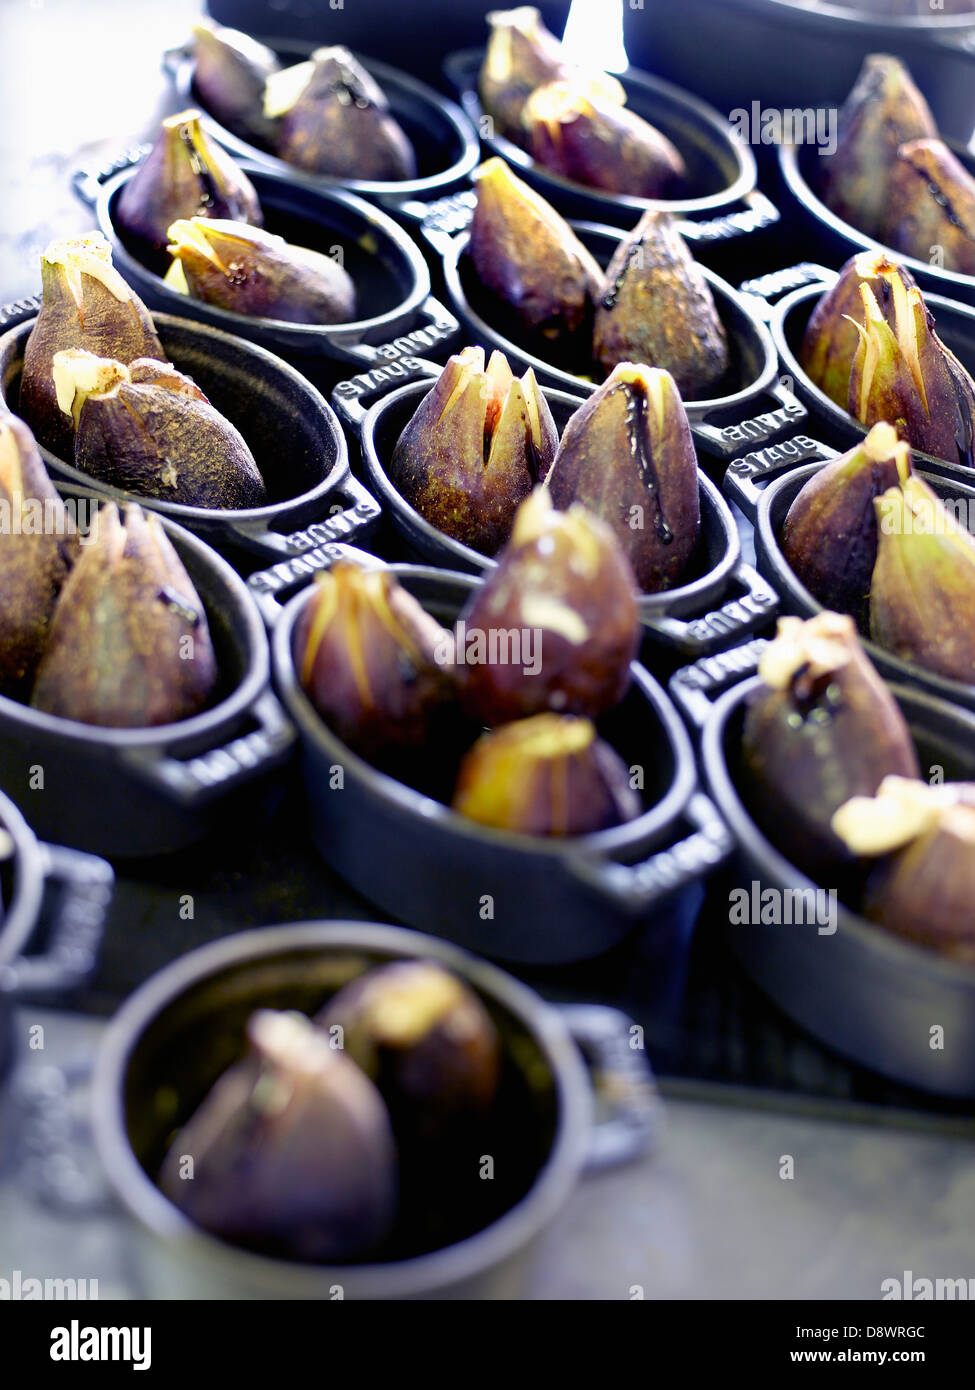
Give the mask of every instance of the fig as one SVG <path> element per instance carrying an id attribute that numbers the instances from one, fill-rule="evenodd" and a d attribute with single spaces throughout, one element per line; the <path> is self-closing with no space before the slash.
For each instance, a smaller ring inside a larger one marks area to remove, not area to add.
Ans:
<path id="1" fill-rule="evenodd" d="M 27 691 L 45 645 L 55 604 L 76 552 L 77 538 L 73 522 L 48 476 L 31 433 L 19 419 L 11 416 L 0 420 L 0 693 L 17 695 Z"/>
<path id="2" fill-rule="evenodd" d="M 554 507 L 563 511 L 578 502 L 609 526 L 633 568 L 640 590 L 657 593 L 678 583 L 696 546 L 700 531 L 700 504 L 696 454 L 688 419 L 672 376 L 662 369 L 621 363 L 604 383 L 574 414 L 566 426 L 547 482 Z"/>
<path id="3" fill-rule="evenodd" d="M 104 503 L 98 509 L 93 528 L 61 591 L 50 626 L 50 634 L 38 670 L 32 698 L 33 707 L 56 716 L 102 727 L 134 728 L 170 724 L 190 717 L 205 708 L 217 688 L 218 670 L 203 604 L 158 518 L 130 504 L 122 522 L 114 503 Z"/>
<path id="4" fill-rule="evenodd" d="M 280 66 L 273 51 L 244 33 L 202 19 L 193 25 L 195 67 L 193 77 L 195 94 L 207 110 L 219 123 L 238 136 L 261 145 L 269 144 L 273 135 L 273 124 L 264 116 L 263 107 L 266 81 Z"/>
<path id="5" fill-rule="evenodd" d="M 538 87 L 568 75 L 573 67 L 560 42 L 546 27 L 538 10 L 530 6 L 521 6 L 508 11 L 498 11 L 487 14 L 490 33 L 478 85 L 483 110 L 494 120 L 497 133 L 520 144 L 524 137 L 521 121 L 522 110 L 529 96 Z"/>
<path id="6" fill-rule="evenodd" d="M 341 178 L 378 181 L 403 181 L 417 177 L 416 156 L 410 141 L 391 113 L 385 94 L 363 66 L 343 47 L 336 46 L 317 49 L 309 61 L 272 75 L 266 87 L 264 113 L 270 119 L 278 121 L 274 149 L 278 157 L 306 171 Z"/>
<path id="7" fill-rule="evenodd" d="M 157 251 L 165 250 L 170 226 L 176 219 L 213 218 L 262 225 L 262 215 L 258 197 L 249 179 L 235 163 L 202 129 L 200 111 L 188 110 L 166 118 L 152 150 L 125 185 L 118 199 L 115 221 L 123 232 Z"/>
<path id="8" fill-rule="evenodd" d="M 914 278 L 906 268 L 889 259 L 884 251 L 863 251 L 845 263 L 835 284 L 818 302 L 808 322 L 799 354 L 800 364 L 814 383 L 836 404 L 844 410 L 848 410 L 850 377 L 860 340 L 856 325 L 865 322 L 860 286 L 866 282 L 880 306 L 890 305 L 892 297 L 891 281 L 897 277 L 905 290 L 915 287 Z"/>
<path id="9" fill-rule="evenodd" d="M 860 286 L 864 323 L 856 325 L 860 341 L 849 380 L 848 412 L 868 427 L 879 421 L 890 421 L 914 449 L 971 468 L 975 463 L 972 444 L 975 437 L 975 382 L 934 331 L 934 320 L 917 287 L 906 289 L 899 277 L 890 279 L 891 299 L 882 308 L 866 283 Z"/>
<path id="10" fill-rule="evenodd" d="M 475 173 L 477 200 L 470 231 L 469 253 L 475 271 L 483 286 L 509 306 L 525 326 L 551 341 L 584 340 L 588 357 L 594 307 L 601 290 L 602 274 L 598 263 L 555 209 L 513 173 L 504 161 L 496 157 L 483 163 Z"/>
<path id="11" fill-rule="evenodd" d="M 344 743 L 367 759 L 383 758 L 399 750 L 423 748 L 430 737 L 435 718 L 452 699 L 454 692 L 451 638 L 387 570 L 365 570 L 344 560 L 319 575 L 315 591 L 304 607 L 295 628 L 293 652 L 300 683 L 320 715 Z"/>
<path id="12" fill-rule="evenodd" d="M 884 239 L 892 170 L 900 145 L 917 139 L 937 137 L 937 127 L 928 105 L 903 64 L 896 58 L 885 54 L 867 54 L 852 91 L 839 112 L 836 153 L 822 156 L 820 191 L 827 206 L 839 217 L 873 238 Z"/>
<path id="13" fill-rule="evenodd" d="M 605 284 L 595 315 L 593 356 L 608 373 L 621 362 L 635 362 L 665 369 L 672 375 L 683 398 L 700 399 L 713 393 L 729 364 L 726 334 L 708 285 L 671 216 L 667 212 L 648 210 L 631 233 L 623 238 L 606 271 Z"/>
<path id="14" fill-rule="evenodd" d="M 263 506 L 268 499 L 261 475 L 247 445 L 237 430 L 196 391 L 192 383 L 165 363 L 155 379 L 136 381 L 123 363 L 81 351 L 65 351 L 54 356 L 54 376 L 59 406 L 75 424 L 73 459 L 76 467 L 105 484 L 144 496 L 195 507 L 238 509 Z M 143 377 L 152 370 L 142 363 L 139 372 Z"/>
<path id="15" fill-rule="evenodd" d="M 860 627 L 866 629 L 870 586 L 878 548 L 878 526 L 874 500 L 909 476 L 911 469 L 910 450 L 890 424 L 877 423 L 861 443 L 817 471 L 802 487 L 785 518 L 781 541 L 783 553 L 796 575 L 817 601 L 826 608 L 853 615 Z"/>
<path id="16" fill-rule="evenodd" d="M 73 420 L 59 408 L 53 377 L 53 362 L 56 352 L 79 348 L 128 363 L 139 357 L 165 358 L 148 311 L 112 265 L 110 244 L 97 232 L 83 237 L 52 242 L 42 257 L 41 268 L 43 297 L 40 311 L 26 344 L 19 400 L 19 412 L 30 425 L 39 443 L 61 458 L 70 459 L 73 451 Z"/>
<path id="17" fill-rule="evenodd" d="M 168 229 L 168 251 L 180 265 L 187 294 L 202 301 L 236 313 L 293 322 L 329 324 L 353 321 L 356 311 L 356 291 L 350 276 L 335 259 L 311 250 L 290 245 L 284 239 L 238 222 L 196 218 L 175 221 Z"/>
<path id="18" fill-rule="evenodd" d="M 834 812 L 854 795 L 873 795 L 886 775 L 918 777 L 919 767 L 910 731 L 894 698 L 864 652 L 851 617 L 825 611 L 806 621 L 791 617 L 779 619 L 776 639 L 763 651 L 758 670 L 763 682 L 748 701 L 742 739 L 743 766 L 752 813 L 771 841 L 800 869 L 818 879 L 850 864 L 853 858 L 830 826 Z"/>
<path id="19" fill-rule="evenodd" d="M 630 785 L 628 768 L 609 745 L 599 738 L 592 721 L 574 716 L 543 713 L 507 724 L 482 735 L 461 762 L 452 804 L 457 813 L 488 827 L 524 834 L 557 837 L 589 834 L 635 819 L 642 811 L 641 799 Z"/>
<path id="20" fill-rule="evenodd" d="M 637 198 L 662 198 L 679 196 L 688 172 L 679 150 L 658 129 L 633 112 L 592 88 L 569 80 L 553 82 L 534 91 L 526 103 L 521 117 L 526 133 L 524 144 L 537 163 L 552 173 L 588 187 Z"/>
<path id="21" fill-rule="evenodd" d="M 935 785 L 888 776 L 881 784 L 875 798 L 855 797 L 843 805 L 833 817 L 833 829 L 853 854 L 881 859 L 868 881 L 863 905 L 867 916 L 888 930 L 964 963 L 975 963 L 975 810 L 972 786 L 948 784 Z"/>
<path id="22" fill-rule="evenodd" d="M 499 556 L 498 564 L 468 602 L 456 629 L 461 705 L 470 717 L 489 727 L 549 710 L 595 717 L 620 701 L 626 692 L 639 635 L 635 576 L 611 528 L 576 503 L 566 513 L 554 511 L 548 491 L 540 486 L 518 509 L 510 540 Z M 513 649 L 516 637 L 520 656 L 532 648 L 532 661 L 478 659 L 481 650 Z"/>
<path id="23" fill-rule="evenodd" d="M 501 1043 L 490 1015 L 476 993 L 458 977 L 431 961 L 399 961 L 373 968 L 341 989 L 315 1017 L 315 1023 L 341 1041 L 343 1054 L 357 1065 L 377 1087 L 389 1110 L 398 1139 L 402 1130 L 454 1121 L 459 1114 L 489 1112 L 500 1083 Z"/>
<path id="24" fill-rule="evenodd" d="M 975 540 L 945 507 L 923 480 L 914 475 L 876 499 L 879 541 L 870 594 L 870 632 L 873 639 L 891 653 L 936 674 L 972 685 L 975 681 Z"/>
<path id="25" fill-rule="evenodd" d="M 388 1112 L 372 1082 L 302 1015 L 260 1009 L 247 1021 L 248 1056 L 225 1072 L 175 1139 L 162 1164 L 157 1182 L 165 1195 L 197 1225 L 223 1239 L 246 1244 L 269 1254 L 311 1261 L 342 1263 L 368 1255 L 391 1233 L 397 1206 L 397 1159 Z"/>
<path id="26" fill-rule="evenodd" d="M 941 140 L 919 139 L 901 145 L 891 172 L 886 214 L 885 241 L 896 250 L 928 263 L 934 254 L 940 253 L 937 264 L 966 275 L 975 275 L 975 179 Z"/>
<path id="27" fill-rule="evenodd" d="M 484 349 L 470 346 L 451 358 L 430 392 L 426 395 L 400 437 L 391 460 L 389 476 L 402 495 L 420 515 L 443 532 L 486 555 L 494 555 L 510 535 L 516 508 L 547 475 L 559 441 L 550 409 L 529 368 L 520 380 L 514 378 L 504 354 L 494 351 L 486 369 Z"/>

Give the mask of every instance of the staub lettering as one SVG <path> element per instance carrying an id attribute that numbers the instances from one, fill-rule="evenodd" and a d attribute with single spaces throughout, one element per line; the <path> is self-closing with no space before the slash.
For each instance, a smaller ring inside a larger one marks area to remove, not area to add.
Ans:
<path id="1" fill-rule="evenodd" d="M 823 454 L 822 445 L 807 436 L 800 435 L 765 449 L 751 452 L 734 461 L 729 464 L 729 472 L 746 477 L 751 477 L 762 474 L 782 465 L 822 458 Z"/>

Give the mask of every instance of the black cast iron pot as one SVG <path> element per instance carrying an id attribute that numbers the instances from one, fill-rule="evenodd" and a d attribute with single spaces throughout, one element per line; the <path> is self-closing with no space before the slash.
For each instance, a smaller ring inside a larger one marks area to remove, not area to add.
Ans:
<path id="1" fill-rule="evenodd" d="M 419 200 L 435 198 L 456 188 L 477 164 L 480 154 L 477 136 L 463 112 L 440 93 L 396 68 L 355 55 L 385 93 L 392 113 L 417 152 L 418 178 L 402 181 L 353 180 L 306 172 L 233 134 L 212 117 L 197 96 L 193 81 L 195 62 L 190 48 L 169 50 L 162 62 L 184 106 L 200 107 L 205 130 L 237 158 L 254 161 L 292 180 L 317 188 L 349 192 L 381 203 L 387 210 L 411 220 L 417 215 L 414 205 Z M 272 48 L 285 66 L 304 62 L 318 45 L 273 39 L 260 40 Z"/>
<path id="2" fill-rule="evenodd" d="M 686 197 L 668 200 L 654 200 L 611 193 L 576 183 L 546 170 L 519 147 L 502 136 L 484 133 L 488 128 L 477 91 L 478 77 L 484 58 L 484 49 L 468 49 L 450 56 L 443 67 L 473 125 L 482 132 L 484 143 L 491 153 L 502 156 L 551 203 L 567 215 L 630 228 L 648 208 L 662 208 L 684 217 L 691 224 L 686 235 L 697 240 L 720 240 L 750 234 L 777 223 L 779 215 L 772 203 L 756 189 L 757 171 L 753 153 L 716 109 L 676 86 L 632 67 L 618 76 L 627 94 L 627 107 L 659 129 L 680 151 L 688 170 Z"/>
<path id="3" fill-rule="evenodd" d="M 141 1261 L 151 1297 L 288 1299 L 489 1298 L 517 1296 L 533 1243 L 564 1203 L 583 1172 L 634 1159 L 652 1145 L 659 1123 L 659 1106 L 646 1057 L 630 1049 L 630 1020 L 614 1010 L 596 1006 L 552 1006 L 507 974 L 446 943 L 400 928 L 355 922 L 313 922 L 248 931 L 198 949 L 153 976 L 122 1006 L 103 1039 L 92 1090 L 95 1137 L 107 1175 L 137 1224 Z M 386 1248 L 370 1263 L 323 1266 L 266 1257 L 229 1245 L 194 1226 L 156 1187 L 154 1179 L 175 1127 L 184 1124 L 221 1074 L 243 1053 L 245 1020 L 259 1007 L 316 1012 L 336 990 L 377 964 L 410 959 L 433 960 L 460 977 L 479 995 L 500 1032 L 504 1062 L 491 1142 L 497 1176 L 475 1212 L 448 1189 L 402 1214 Z M 594 1098 L 602 1100 L 608 1114 L 594 1123 Z M 431 1246 L 431 1229 L 447 1237 Z M 579 1048 L 591 1059 L 591 1080 Z"/>
<path id="4" fill-rule="evenodd" d="M 164 349 L 176 367 L 192 377 L 217 409 L 237 427 L 251 449 L 273 499 L 267 506 L 238 510 L 192 507 L 127 493 L 105 485 L 42 448 L 41 452 L 51 477 L 120 501 L 135 500 L 186 527 L 221 550 L 255 561 L 298 554 L 327 542 L 346 540 L 367 530 L 377 520 L 380 508 L 349 471 L 347 446 L 338 420 L 318 391 L 292 367 L 262 348 L 205 325 L 159 313 L 153 317 Z M 24 352 L 40 300 L 19 301 L 0 310 L 0 354 L 0 411 L 17 412 Z"/>
<path id="5" fill-rule="evenodd" d="M 300 733 L 312 836 L 320 852 L 339 873 L 369 899 L 407 923 L 498 959 L 533 964 L 559 964 L 594 957 L 616 944 L 639 921 L 649 928 L 662 954 L 673 949 L 682 894 L 723 857 L 727 837 L 706 799 L 695 794 L 696 776 L 691 745 L 678 716 L 654 678 L 634 663 L 632 687 L 622 703 L 599 723 L 600 731 L 630 767 L 643 768 L 645 810 L 635 821 L 596 834 L 560 840 L 509 834 L 482 827 L 452 812 L 445 803 L 381 773 L 350 751 L 325 725 L 300 687 L 292 654 L 294 627 L 310 592 L 297 595 L 277 618 L 272 639 L 276 685 Z M 397 577 L 439 621 L 451 625 L 478 582 L 471 577 L 412 566 L 392 566 Z M 434 749 L 427 773 L 449 800 L 452 765 Z M 252 577 L 251 586 L 268 601 L 285 586 L 273 575 Z M 694 828 L 686 839 L 679 827 L 685 818 Z"/>
<path id="6" fill-rule="evenodd" d="M 112 245 L 114 265 L 150 307 L 185 318 L 191 318 L 256 342 L 294 362 L 324 357 L 346 362 L 370 363 L 385 355 L 379 350 L 393 339 L 419 329 L 412 349 L 428 348 L 457 331 L 457 324 L 431 294 L 429 271 L 424 257 L 407 233 L 385 213 L 351 194 L 294 183 L 292 178 L 257 164 L 241 164 L 259 196 L 266 230 L 297 246 L 333 256 L 341 252 L 341 262 L 356 286 L 359 317 L 354 321 L 333 325 L 295 323 L 230 312 L 176 291 L 163 282 L 171 258 L 154 254 L 119 227 L 116 217 L 117 202 L 149 147 L 142 145 L 96 171 L 79 170 L 71 180 L 78 197 L 95 210 L 100 230 Z"/>
<path id="7" fill-rule="evenodd" d="M 803 485 L 822 467 L 821 463 L 789 471 L 760 490 L 755 479 L 729 472 L 725 482 L 726 489 L 753 523 L 757 567 L 779 594 L 785 611 L 809 618 L 824 608 L 801 583 L 781 550 L 780 539 L 788 511 Z M 902 683 L 916 685 L 942 700 L 975 709 L 975 684 L 969 685 L 937 675 L 890 653 L 876 643 L 865 640 L 864 645 L 874 665 L 888 678 Z M 943 501 L 954 501 L 967 510 L 969 525 L 975 527 L 975 486 L 966 486 L 916 466 L 917 475 L 928 483 Z"/>
<path id="8" fill-rule="evenodd" d="M 243 581 L 223 559 L 199 539 L 162 516 L 161 521 L 203 603 L 218 662 L 220 681 L 214 702 L 202 713 L 174 724 L 142 729 L 99 728 L 49 714 L 0 695 L 0 788 L 26 813 L 42 837 L 115 858 L 150 856 L 185 849 L 225 821 L 231 804 L 234 816 L 258 815 L 275 792 L 272 775 L 292 753 L 296 734 L 269 688 L 268 643 L 260 614 Z M 64 496 L 97 511 L 99 496 L 90 490 L 60 488 Z"/>
<path id="9" fill-rule="evenodd" d="M 771 621 L 777 609 L 777 595 L 743 559 L 735 520 L 715 484 L 699 469 L 701 537 L 682 584 L 663 593 L 643 595 L 639 602 L 641 621 L 648 634 L 689 654 L 699 653 L 744 636 Z M 386 471 L 400 435 L 429 389 L 429 379 L 401 386 L 365 410 L 362 401 L 369 393 L 354 382 L 339 383 L 333 398 L 337 409 L 358 433 L 364 468 L 387 518 L 401 538 L 410 557 L 448 569 L 482 575 L 494 567 L 496 561 L 445 534 L 425 520 L 401 495 Z M 560 434 L 580 404 L 578 398 L 545 388 L 544 392 Z M 417 371 L 437 375 L 440 369 L 420 361 Z M 736 596 L 725 601 L 730 589 L 738 590 Z"/>
<path id="10" fill-rule="evenodd" d="M 837 901 L 834 933 L 820 917 L 790 924 L 731 923 L 729 899 L 728 940 L 749 973 L 771 999 L 805 1029 L 844 1056 L 902 1084 L 941 1096 L 975 1098 L 975 967 L 958 964 L 873 924 Z M 706 783 L 737 844 L 730 881 L 755 903 L 765 889 L 814 891 L 818 887 L 783 856 L 756 825 L 742 768 L 741 742 L 746 701 L 762 682 L 757 676 L 741 681 L 755 670 L 763 643 L 758 642 L 680 671 L 671 681 L 671 692 L 693 720 L 703 727 L 701 754 Z M 923 691 L 893 684 L 890 688 L 911 728 L 922 769 L 941 767 L 945 780 L 971 780 L 975 775 L 975 718 Z M 932 1049 L 932 1025 L 944 1027 L 945 1049 Z M 710 695 L 730 680 L 739 681 L 710 707 Z"/>

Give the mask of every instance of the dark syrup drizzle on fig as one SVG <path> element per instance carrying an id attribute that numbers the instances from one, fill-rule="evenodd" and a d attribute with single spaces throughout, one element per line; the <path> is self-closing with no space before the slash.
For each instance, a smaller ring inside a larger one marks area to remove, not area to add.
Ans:
<path id="1" fill-rule="evenodd" d="M 639 253 L 645 241 L 645 237 L 640 236 L 629 248 L 624 264 L 612 285 L 605 295 L 602 301 L 602 307 L 607 310 L 612 310 L 616 305 L 626 275 L 632 262 Z"/>
<path id="2" fill-rule="evenodd" d="M 190 130 L 185 126 L 180 126 L 180 137 L 187 151 L 191 169 L 202 185 L 199 203 L 200 208 L 215 208 L 223 205 L 224 201 L 212 174 L 200 156 L 193 142 Z"/>
<path id="3" fill-rule="evenodd" d="M 361 110 L 369 109 L 375 104 L 366 92 L 358 76 L 349 68 L 339 63 L 337 75 L 329 81 L 326 91 L 326 95 L 334 95 L 342 106 L 353 106 Z"/>
<path id="4" fill-rule="evenodd" d="M 664 514 L 661 500 L 659 475 L 653 458 L 647 418 L 647 399 L 643 387 L 633 383 L 624 383 L 613 389 L 622 391 L 626 399 L 626 422 L 631 454 L 637 464 L 640 477 L 653 504 L 653 523 L 655 534 L 662 544 L 668 545 L 674 541 L 674 533 Z"/>
<path id="5" fill-rule="evenodd" d="M 158 592 L 157 597 L 172 613 L 181 618 L 194 628 L 199 626 L 201 619 L 201 613 L 193 607 L 188 599 L 171 588 L 163 587 Z"/>

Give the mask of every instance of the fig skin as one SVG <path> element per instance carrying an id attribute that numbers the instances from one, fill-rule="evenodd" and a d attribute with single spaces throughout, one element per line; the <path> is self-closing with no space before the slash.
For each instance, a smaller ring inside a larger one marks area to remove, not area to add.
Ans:
<path id="1" fill-rule="evenodd" d="M 164 359 L 164 352 L 147 309 L 112 266 L 110 245 L 100 233 L 50 243 L 41 260 L 43 302 L 26 345 L 18 408 L 40 444 L 62 459 L 72 460 L 74 429 L 72 417 L 59 410 L 53 376 L 53 360 L 57 351 L 79 349 L 127 363 L 141 357 Z"/>
<path id="2" fill-rule="evenodd" d="M 201 20 L 193 26 L 195 67 L 193 77 L 194 91 L 208 112 L 224 127 L 239 136 L 261 145 L 269 145 L 273 138 L 273 123 L 264 116 L 263 107 L 266 80 L 281 67 L 275 54 L 245 33 Z"/>
<path id="3" fill-rule="evenodd" d="M 225 219 L 262 226 L 263 218 L 258 197 L 249 179 L 228 154 L 203 131 L 198 110 L 187 110 L 165 119 L 150 153 L 127 182 L 119 196 L 115 217 L 121 229 L 155 251 L 165 250 L 169 226 L 178 219 L 199 218 Z"/>
<path id="4" fill-rule="evenodd" d="M 679 196 L 688 171 L 678 149 L 655 127 L 625 107 L 590 89 L 562 80 L 536 90 L 526 104 L 521 117 L 526 131 L 525 146 L 537 163 L 550 172 L 577 183 L 606 192 L 647 199 Z"/>
<path id="5" fill-rule="evenodd" d="M 31 432 L 18 418 L 10 416 L 0 421 L 0 503 L 7 523 L 0 532 L 0 693 L 16 696 L 27 695 L 46 642 L 55 604 L 78 549 L 75 527 L 45 469 Z"/>
<path id="6" fill-rule="evenodd" d="M 569 420 L 547 482 L 554 506 L 561 511 L 578 502 L 609 526 L 632 568 L 642 592 L 661 592 L 679 583 L 700 535 L 700 500 L 696 453 L 689 423 L 672 376 L 662 370 L 623 362 Z"/>
<path id="7" fill-rule="evenodd" d="M 815 473 L 799 491 L 785 519 L 781 540 L 783 554 L 801 582 L 824 608 L 852 615 L 861 629 L 867 630 L 870 585 L 878 551 L 878 527 L 874 500 L 909 476 L 911 469 L 910 448 L 897 438 L 895 428 L 883 422 L 874 426 L 865 440 Z"/>
<path id="8" fill-rule="evenodd" d="M 708 285 L 671 216 L 667 212 L 647 210 L 635 228 L 620 243 L 608 267 L 595 315 L 593 356 L 607 373 L 623 361 L 663 368 L 672 374 L 682 398 L 699 399 L 712 395 L 729 364 L 726 335 Z"/>
<path id="9" fill-rule="evenodd" d="M 816 880 L 836 883 L 827 877 L 852 865 L 853 857 L 831 827 L 832 815 L 853 796 L 872 796 L 886 775 L 916 778 L 920 772 L 910 731 L 892 695 L 861 647 L 851 617 L 825 611 L 804 622 L 797 618 L 779 619 L 777 639 L 763 653 L 758 670 L 764 681 L 748 702 L 742 739 L 743 773 L 752 794 L 748 805 L 765 834 L 793 864 Z"/>
<path id="10" fill-rule="evenodd" d="M 944 268 L 964 274 L 975 275 L 975 179 L 941 140 L 921 139 L 901 145 L 891 172 L 885 241 L 897 251 L 928 263 L 935 247 L 942 248 Z"/>
<path id="11" fill-rule="evenodd" d="M 822 156 L 820 192 L 825 203 L 839 218 L 879 241 L 884 239 L 892 169 L 900 146 L 916 139 L 937 138 L 937 128 L 927 103 L 901 62 L 887 54 L 867 54 L 851 93 L 839 113 L 836 153 Z"/>
<path id="12" fill-rule="evenodd" d="M 217 688 L 218 670 L 203 603 L 157 518 L 130 504 L 123 524 L 114 503 L 104 503 L 97 509 L 95 538 L 86 541 L 61 591 L 33 691 L 32 705 L 48 714 L 102 727 L 135 728 L 172 724 L 190 717 L 205 708 Z"/>
<path id="13" fill-rule="evenodd" d="M 163 1193 L 195 1223 L 218 1237 L 275 1255 L 310 1261 L 341 1263 L 368 1255 L 391 1233 L 397 1200 L 397 1159 L 389 1117 L 379 1094 L 368 1078 L 301 1015 L 260 1009 L 248 1021 L 249 1056 L 223 1074 L 175 1140 L 164 1161 L 157 1181 Z M 186 1156 L 193 1159 L 193 1178 L 180 1176 Z"/>
<path id="14" fill-rule="evenodd" d="M 440 531 L 486 555 L 494 555 L 509 538 L 517 507 L 547 475 L 559 442 L 551 411 L 530 369 L 516 381 L 503 354 L 494 351 L 486 370 L 483 348 L 468 348 L 452 357 L 399 438 L 390 463 L 389 478 L 413 508 Z"/>
<path id="15" fill-rule="evenodd" d="M 181 266 L 188 294 L 201 301 L 239 314 L 300 323 L 332 324 L 353 321 L 356 313 L 356 290 L 346 270 L 329 256 L 291 245 L 281 238 L 238 222 L 195 219 L 176 221 L 168 228 L 168 252 Z"/>
<path id="16" fill-rule="evenodd" d="M 454 810 L 479 824 L 510 832 L 551 837 L 586 835 L 635 819 L 642 811 L 641 799 L 629 784 L 629 771 L 614 750 L 598 736 L 594 725 L 587 719 L 547 713 L 504 725 L 483 735 L 465 756 L 459 771 L 452 804 Z"/>
<path id="17" fill-rule="evenodd" d="M 912 477 L 876 499 L 879 539 L 877 559 L 872 576 L 870 596 L 870 634 L 882 648 L 930 672 L 971 685 L 975 684 L 975 630 L 972 619 L 975 608 L 975 539 L 948 513 L 934 492 L 920 478 Z"/>
<path id="18" fill-rule="evenodd" d="M 867 285 L 860 285 L 864 324 L 858 328 L 860 342 L 850 375 L 848 405 L 849 413 L 866 426 L 889 420 L 914 449 L 971 468 L 975 462 L 975 382 L 934 331 L 934 320 L 918 288 L 906 289 L 896 276 L 890 282 L 891 298 L 881 307 Z"/>
<path id="19" fill-rule="evenodd" d="M 408 138 L 393 116 L 381 88 L 347 49 L 339 46 L 318 49 L 312 56 L 309 79 L 292 105 L 282 113 L 277 127 L 275 151 L 278 157 L 308 172 L 349 179 L 394 182 L 417 178 L 416 154 Z"/>
<path id="20" fill-rule="evenodd" d="M 630 664 L 636 653 L 640 633 L 634 574 L 610 527 L 577 504 L 564 514 L 553 510 L 546 488 L 538 488 L 518 509 L 512 535 L 496 566 L 470 600 L 460 618 L 467 633 L 532 632 L 540 646 L 540 670 L 534 675 L 515 664 L 466 663 L 458 668 L 460 702 L 467 715 L 488 728 L 549 710 L 594 718 L 623 699 L 630 682 Z"/>
<path id="21" fill-rule="evenodd" d="M 133 383 L 128 369 L 121 363 L 78 352 L 67 352 L 55 356 L 55 381 L 60 383 L 62 408 L 75 418 L 74 466 L 105 484 L 142 496 L 195 507 L 238 509 L 263 506 L 268 501 L 264 483 L 249 448 L 235 427 L 210 405 L 193 394 L 191 383 L 167 365 L 156 383 Z"/>
<path id="22" fill-rule="evenodd" d="M 477 276 L 486 289 L 507 303 L 527 328 L 551 341 L 585 340 L 587 357 L 595 304 L 601 292 L 603 274 L 598 263 L 555 209 L 515 174 L 504 161 L 495 156 L 475 170 L 477 200 L 470 230 L 469 253 Z"/>
<path id="23" fill-rule="evenodd" d="M 304 606 L 296 624 L 293 647 L 296 670 L 303 689 L 324 721 L 348 747 L 368 760 L 382 761 L 406 750 L 421 749 L 429 742 L 436 718 L 454 698 L 452 638 L 387 571 L 368 571 L 343 560 L 319 576 L 314 594 Z"/>
<path id="24" fill-rule="evenodd" d="M 880 306 L 888 305 L 892 296 L 892 280 L 897 277 L 906 291 L 917 286 L 908 269 L 889 259 L 886 252 L 864 251 L 850 258 L 841 269 L 837 282 L 818 302 L 808 322 L 799 354 L 800 364 L 813 382 L 836 404 L 844 410 L 849 409 L 849 381 L 860 340 L 856 325 L 865 323 L 860 285 L 866 283 Z"/>
<path id="25" fill-rule="evenodd" d="M 521 6 L 509 11 L 498 11 L 487 14 L 490 31 L 485 57 L 479 76 L 479 93 L 484 111 L 493 118 L 498 133 L 518 143 L 524 143 L 524 133 L 521 118 L 525 102 L 536 88 L 569 75 L 573 68 L 560 41 L 545 27 L 538 9 L 528 6 Z"/>

